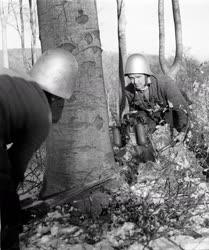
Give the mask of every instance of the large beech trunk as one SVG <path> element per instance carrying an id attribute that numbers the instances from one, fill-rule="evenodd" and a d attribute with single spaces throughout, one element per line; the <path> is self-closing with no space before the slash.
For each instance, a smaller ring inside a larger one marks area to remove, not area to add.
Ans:
<path id="1" fill-rule="evenodd" d="M 110 142 L 108 125 L 107 104 L 104 86 L 100 38 L 96 8 L 96 4 L 94 0 L 74 0 L 70 1 L 54 0 L 37 0 L 40 35 L 42 47 L 43 51 L 50 48 L 54 48 L 58 46 L 71 52 L 75 55 L 79 65 L 79 74 L 75 91 L 70 100 L 65 102 L 64 108 L 61 120 L 56 124 L 54 124 L 47 142 L 47 154 L 48 160 L 47 167 L 44 179 L 44 186 L 42 192 L 42 196 L 46 196 L 63 190 L 81 186 L 88 183 L 105 178 L 113 174 L 114 162 L 112 147 Z"/>

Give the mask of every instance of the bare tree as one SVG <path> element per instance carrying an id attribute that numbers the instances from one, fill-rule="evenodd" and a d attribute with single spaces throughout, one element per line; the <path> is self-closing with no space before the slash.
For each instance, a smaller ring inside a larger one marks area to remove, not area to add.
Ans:
<path id="1" fill-rule="evenodd" d="M 47 167 L 44 180 L 44 187 L 42 191 L 42 196 L 46 196 L 64 190 L 82 186 L 93 181 L 101 181 L 106 177 L 113 177 L 114 159 L 109 134 L 106 96 L 105 93 L 103 75 L 100 36 L 97 17 L 96 4 L 95 0 L 66 1 L 58 0 L 37 0 L 39 22 L 40 38 L 43 51 L 50 48 L 60 47 L 69 51 L 75 55 L 79 65 L 79 73 L 75 90 L 73 95 L 70 100 L 65 102 L 64 108 L 61 120 L 56 124 L 54 124 L 47 142 Z"/>
<path id="2" fill-rule="evenodd" d="M 117 111 L 118 116 L 117 117 L 117 122 L 119 123 L 121 111 L 124 109 L 125 105 L 125 85 L 124 70 L 124 66 L 126 59 L 127 54 L 126 49 L 126 32 L 125 27 L 126 27 L 125 8 L 125 4 L 124 0 L 117 0 L 117 6 L 118 26 L 118 35 L 119 55 L 119 72 L 120 86 L 119 93 L 117 93 L 118 98 L 116 99 L 118 104 L 118 108 L 120 104 L 120 107 Z"/>
<path id="3" fill-rule="evenodd" d="M 18 32 L 20 38 L 21 46 L 21 50 L 23 62 L 25 69 L 27 70 L 29 65 L 26 53 L 25 42 L 25 22 L 26 12 L 24 7 L 23 0 L 19 0 L 18 2 L 13 0 L 11 0 L 11 13 L 13 14 L 12 17 L 14 18 L 15 22 L 13 20 L 8 23 L 11 26 Z"/>
<path id="4" fill-rule="evenodd" d="M 22 51 L 23 62 L 24 64 L 26 70 L 28 66 L 26 53 L 25 48 L 25 27 L 24 22 L 23 7 L 23 1 L 21 0 L 19 0 L 20 17 L 20 28 L 21 26 L 20 31 L 21 45 Z"/>
<path id="5" fill-rule="evenodd" d="M 36 47 L 36 38 L 37 22 L 37 17 L 36 19 L 37 13 L 36 4 L 35 0 L 29 0 L 30 19 L 30 23 L 32 36 L 31 45 L 31 51 L 32 65 L 36 62 L 37 58 Z"/>
<path id="6" fill-rule="evenodd" d="M 3 61 L 3 65 L 5 68 L 9 68 L 8 52 L 7 45 L 7 23 L 9 11 L 10 6 L 10 2 L 2 0 L 0 0 L 0 16 L 2 31 L 2 45 Z"/>
<path id="7" fill-rule="evenodd" d="M 180 12 L 179 1 L 177 0 L 172 0 L 173 18 L 174 19 L 175 33 L 176 50 L 175 57 L 173 63 L 170 67 L 166 65 L 165 52 L 165 35 L 164 14 L 164 0 L 158 0 L 158 10 L 159 30 L 159 58 L 162 71 L 173 79 L 175 79 L 177 73 L 180 68 L 181 64 L 183 51 L 182 36 L 182 32 L 181 17 Z"/>
<path id="8" fill-rule="evenodd" d="M 21 49 L 23 61 L 26 70 L 29 70 L 30 66 L 33 65 L 37 58 L 36 47 L 36 41 L 37 41 L 36 37 L 37 25 L 38 27 L 37 20 L 37 11 L 36 4 L 35 0 L 28 0 L 28 5 L 23 4 L 24 1 L 22 0 L 17 1 L 11 0 L 11 8 L 12 12 L 15 22 L 13 21 L 9 23 L 12 27 L 16 29 L 19 35 L 21 41 L 21 45 L 22 51 Z M 25 27 L 27 22 L 30 22 L 31 34 L 31 62 L 28 60 L 26 52 L 25 43 Z"/>

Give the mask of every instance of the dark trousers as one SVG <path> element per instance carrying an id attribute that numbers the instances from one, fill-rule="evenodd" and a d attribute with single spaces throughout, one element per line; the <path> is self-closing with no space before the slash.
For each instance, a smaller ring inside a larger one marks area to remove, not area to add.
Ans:
<path id="1" fill-rule="evenodd" d="M 1 145 L 0 148 L 0 199 L 1 221 L 1 250 L 8 249 L 19 249 L 19 235 L 21 222 L 20 213 L 20 205 L 18 196 L 16 192 L 17 182 L 15 183 L 12 178 L 12 167 L 11 163 L 9 159 L 8 152 L 5 145 Z"/>
<path id="2" fill-rule="evenodd" d="M 14 191 L 9 191 L 11 192 L 6 191 L 5 193 L 4 191 L 4 196 L 1 200 L 3 204 L 1 204 L 1 249 L 3 250 L 10 249 L 15 250 L 19 250 L 19 234 L 22 230 L 20 207 L 19 199 L 17 193 Z"/>
<path id="3" fill-rule="evenodd" d="M 17 192 L 17 188 L 19 183 L 23 181 L 25 171 L 27 167 L 29 161 L 32 157 L 33 153 L 38 149 L 46 138 L 48 134 L 49 130 L 49 123 L 44 124 L 47 125 L 37 129 L 30 132 L 32 133 L 25 133 L 21 138 L 21 140 L 15 142 L 8 151 L 4 143 L 0 143 L 0 199 L 1 221 L 1 249 L 4 250 L 8 249 L 19 250 L 19 234 L 22 229 L 21 214 L 19 198 Z"/>

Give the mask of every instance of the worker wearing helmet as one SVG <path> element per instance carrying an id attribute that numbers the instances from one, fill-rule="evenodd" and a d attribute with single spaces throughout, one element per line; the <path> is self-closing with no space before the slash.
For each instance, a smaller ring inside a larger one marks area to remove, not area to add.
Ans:
<path id="1" fill-rule="evenodd" d="M 17 190 L 18 184 L 23 181 L 25 172 L 27 165 L 33 154 L 41 145 L 47 137 L 50 129 L 51 123 L 59 120 L 64 103 L 64 99 L 70 98 L 74 89 L 78 67 L 76 60 L 72 54 L 65 50 L 61 49 L 53 49 L 45 52 L 39 59 L 33 67 L 29 76 L 24 77 L 15 73 L 10 70 L 3 70 L 0 75 L 0 199 L 1 221 L 1 249 L 19 249 L 19 233 L 21 229 L 20 206 Z M 7 149 L 7 145 L 12 143 L 11 147 Z M 54 105 L 55 102 L 59 102 L 59 105 Z"/>
<path id="2" fill-rule="evenodd" d="M 188 104 L 178 87 L 169 79 L 169 81 L 159 82 L 151 70 L 148 62 L 146 58 L 141 54 L 133 54 L 128 57 L 126 64 L 125 71 L 125 76 L 127 76 L 130 82 L 126 87 L 125 92 L 127 100 L 129 105 L 130 111 L 138 111 L 139 119 L 147 128 L 147 133 L 153 133 L 156 128 L 156 125 L 161 124 L 169 123 L 173 131 L 174 127 L 178 133 L 176 140 L 183 140 L 186 131 L 188 126 Z M 153 155 L 150 160 L 154 160 Z"/>

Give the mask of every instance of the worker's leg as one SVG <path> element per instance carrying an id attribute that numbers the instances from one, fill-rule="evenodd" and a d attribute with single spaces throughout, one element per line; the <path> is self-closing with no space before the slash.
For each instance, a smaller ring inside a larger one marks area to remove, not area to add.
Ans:
<path id="1" fill-rule="evenodd" d="M 20 208 L 18 196 L 17 196 L 14 183 L 12 182 L 11 173 L 11 166 L 6 148 L 5 146 L 0 146 L 0 199 L 1 221 L 1 250 L 10 249 L 16 250 L 19 249 L 19 233 L 20 227 L 19 229 L 20 223 L 19 225 L 20 219 Z"/>

